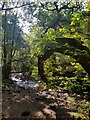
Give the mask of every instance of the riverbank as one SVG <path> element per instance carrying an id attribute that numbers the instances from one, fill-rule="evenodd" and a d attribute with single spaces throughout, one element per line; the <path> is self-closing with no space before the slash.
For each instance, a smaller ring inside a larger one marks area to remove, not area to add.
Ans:
<path id="1" fill-rule="evenodd" d="M 81 119 L 79 120 L 89 120 L 88 112 L 89 110 L 90 102 L 85 100 L 86 99 L 82 99 L 80 95 L 74 94 L 70 94 L 66 92 L 60 90 L 58 91 L 53 90 L 49 89 L 43 89 L 42 91 L 33 89 L 32 88 L 26 89 L 20 87 L 14 84 L 13 83 L 13 82 L 10 83 L 6 82 L 8 83 L 3 83 L 3 94 L 2 96 L 3 100 L 2 105 L 3 103 L 2 110 L 3 114 L 3 118 L 19 120 L 17 119 L 26 119 L 31 120 L 31 119 L 35 120 L 39 119 L 38 120 L 75 120 Z"/>

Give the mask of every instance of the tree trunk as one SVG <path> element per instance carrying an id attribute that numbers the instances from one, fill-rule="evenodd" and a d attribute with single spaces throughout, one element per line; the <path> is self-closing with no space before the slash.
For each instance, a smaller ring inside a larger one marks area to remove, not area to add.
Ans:
<path id="1" fill-rule="evenodd" d="M 2 78 L 5 79 L 9 79 L 9 76 L 11 72 L 11 63 L 7 63 L 9 64 L 5 64 L 2 68 Z"/>
<path id="2" fill-rule="evenodd" d="M 88 74 L 90 77 L 90 53 L 89 49 L 85 46 L 84 46 L 79 42 L 74 39 L 68 38 L 60 38 L 56 39 L 56 40 L 60 45 L 60 48 L 50 49 L 52 50 L 47 50 L 42 57 L 38 57 L 38 69 L 39 75 L 40 75 L 42 80 L 47 84 L 47 80 L 48 81 L 45 75 L 44 74 L 44 61 L 48 59 L 54 52 L 58 52 L 66 55 L 69 55 L 74 58 L 77 62 L 81 64 L 81 65 Z M 74 51 L 75 52 L 77 51 L 74 49 L 79 49 L 80 51 L 84 50 L 87 51 L 87 54 L 83 54 L 85 55 L 82 54 L 80 55 L 76 54 L 78 55 L 74 55 Z M 65 45 L 63 44 L 68 43 L 68 46 L 69 44 L 71 48 L 67 49 L 70 51 L 72 51 L 72 54 L 69 53 L 71 52 L 66 52 L 67 48 L 68 47 L 62 46 L 61 48 L 61 45 Z"/>
<path id="3" fill-rule="evenodd" d="M 44 74 L 43 62 L 40 58 L 39 56 L 38 59 L 38 72 L 42 80 L 47 84 L 48 84 L 48 82 L 46 76 Z"/>

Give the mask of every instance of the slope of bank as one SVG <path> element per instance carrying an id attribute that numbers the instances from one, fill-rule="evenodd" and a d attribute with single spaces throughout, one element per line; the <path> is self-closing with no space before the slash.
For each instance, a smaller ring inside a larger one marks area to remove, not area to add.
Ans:
<path id="1" fill-rule="evenodd" d="M 69 93 L 65 91 L 58 90 L 58 91 L 50 89 L 47 88 L 40 91 L 41 90 L 36 90 L 31 88 L 27 89 L 25 89 L 14 84 L 13 83 L 13 82 L 10 83 L 6 82 L 8 83 L 3 83 L 3 92 L 2 96 L 3 100 L 2 105 L 3 103 L 2 109 L 3 115 L 3 119 L 7 118 L 8 119 L 25 119 L 32 120 L 30 119 L 41 120 L 67 120 L 89 120 L 89 116 L 90 102 L 82 98 L 81 96 L 74 93 L 74 94 Z"/>

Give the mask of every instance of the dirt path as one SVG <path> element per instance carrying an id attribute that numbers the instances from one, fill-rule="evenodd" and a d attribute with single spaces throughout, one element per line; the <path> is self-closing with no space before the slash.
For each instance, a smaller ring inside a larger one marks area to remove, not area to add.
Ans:
<path id="1" fill-rule="evenodd" d="M 13 84 L 8 84 L 4 86 L 3 94 L 2 99 L 3 97 L 3 105 L 2 109 L 3 113 L 3 119 L 6 118 L 11 119 L 9 118 L 16 120 L 20 119 L 21 120 L 25 119 L 28 120 L 74 120 L 74 117 L 72 116 L 75 116 L 77 112 L 77 107 L 79 105 L 74 103 L 71 105 L 70 106 L 66 98 L 70 98 L 69 97 L 68 93 L 62 92 L 61 91 L 55 92 L 54 90 L 48 89 L 50 90 L 37 91 L 32 89 L 26 90 L 22 88 L 18 87 L 17 87 Z M 74 101 L 73 100 L 75 96 L 73 97 L 72 98 L 72 102 Z"/>

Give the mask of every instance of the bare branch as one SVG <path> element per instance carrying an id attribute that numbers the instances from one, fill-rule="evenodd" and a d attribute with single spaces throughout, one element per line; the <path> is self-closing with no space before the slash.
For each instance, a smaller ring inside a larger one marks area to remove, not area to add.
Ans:
<path id="1" fill-rule="evenodd" d="M 20 5 L 17 6 L 17 5 L 13 7 L 4 8 L 5 4 L 4 2 L 1 9 L 0 7 L 0 11 L 3 10 L 4 12 L 4 10 L 8 11 L 14 9 L 26 6 L 31 4 L 32 3 L 28 3 Z"/>
<path id="2" fill-rule="evenodd" d="M 42 8 L 49 11 L 55 11 L 56 9 L 57 8 L 51 9 L 50 9 L 46 6 L 49 2 L 45 4 L 44 4 L 40 2 Z"/>
<path id="3" fill-rule="evenodd" d="M 51 9 L 46 6 L 48 4 L 44 4 L 40 2 L 42 8 L 46 10 L 50 11 L 54 12 L 52 11 L 57 11 L 59 13 L 61 10 L 66 9 L 71 9 L 73 14 L 73 9 L 76 8 L 80 8 L 79 3 L 77 5 L 77 2 L 75 6 L 74 4 L 72 7 L 69 7 L 70 2 L 69 2 L 65 5 L 63 5 L 63 6 L 59 8 L 59 5 L 57 5 L 57 2 L 55 2 L 52 4 L 56 7 L 52 9 Z"/>
<path id="4" fill-rule="evenodd" d="M 1 9 L 3 9 L 5 5 L 5 3 L 4 1 Z"/>

